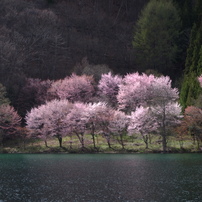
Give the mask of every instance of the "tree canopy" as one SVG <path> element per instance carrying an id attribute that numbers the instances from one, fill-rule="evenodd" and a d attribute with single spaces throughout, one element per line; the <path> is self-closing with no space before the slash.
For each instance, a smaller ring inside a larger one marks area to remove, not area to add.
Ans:
<path id="1" fill-rule="evenodd" d="M 133 42 L 133 46 L 135 51 L 135 56 L 139 67 L 142 72 L 148 69 L 152 69 L 157 70 L 162 73 L 166 74 L 173 69 L 175 61 L 179 48 L 177 42 L 179 38 L 180 34 L 181 26 L 181 21 L 177 10 L 171 0 L 166 1 L 162 0 L 151 0 L 145 7 L 142 11 L 139 19 L 136 24 Z"/>

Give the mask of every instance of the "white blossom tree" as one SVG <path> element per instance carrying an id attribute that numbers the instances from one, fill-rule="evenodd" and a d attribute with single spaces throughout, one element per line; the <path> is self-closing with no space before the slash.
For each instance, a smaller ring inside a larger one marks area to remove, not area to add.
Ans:
<path id="1" fill-rule="evenodd" d="M 69 132 L 70 132 L 66 122 L 65 121 L 66 116 L 69 114 L 72 108 L 72 103 L 71 103 L 66 100 L 55 100 L 48 102 L 45 104 L 38 107 L 34 108 L 29 112 L 27 114 L 25 120 L 26 118 L 27 127 L 31 132 L 33 136 L 36 136 L 42 139 L 46 142 L 47 138 L 50 137 L 55 137 L 58 139 L 60 147 L 62 147 L 62 137 L 66 136 Z"/>
<path id="2" fill-rule="evenodd" d="M 181 117 L 182 119 L 181 110 L 181 106 L 176 102 L 171 102 L 164 105 L 160 105 L 153 107 L 152 108 L 152 115 L 155 116 L 155 117 L 157 121 L 156 122 L 158 125 L 158 131 L 162 139 L 163 152 L 166 152 L 167 148 L 167 137 L 169 134 L 169 129 L 172 127 L 177 126 L 180 122 Z"/>
<path id="3" fill-rule="evenodd" d="M 120 111 L 115 111 L 112 117 L 112 121 L 111 119 L 108 127 L 111 132 L 115 137 L 116 135 L 116 138 L 119 143 L 122 147 L 123 150 L 124 148 L 124 143 L 123 138 L 127 133 L 127 131 L 130 119 L 130 116 L 125 114 L 124 112 Z"/>
<path id="4" fill-rule="evenodd" d="M 92 135 L 93 142 L 94 148 L 96 148 L 95 141 L 95 135 L 98 134 L 103 134 L 107 141 L 109 147 L 111 147 L 110 142 L 110 132 L 108 127 L 110 122 L 112 119 L 114 112 L 115 111 L 104 102 L 99 102 L 97 103 L 90 103 L 87 105 L 88 113 L 88 118 L 89 116 L 87 127 L 88 132 Z"/>
<path id="5" fill-rule="evenodd" d="M 73 74 L 69 77 L 67 77 L 64 79 L 53 82 L 51 87 L 49 91 L 49 94 L 56 98 L 62 99 L 66 99 L 70 101 L 71 102 L 90 102 L 95 92 L 95 90 L 93 84 L 93 77 L 84 75 L 80 76 Z"/>
<path id="6" fill-rule="evenodd" d="M 128 127 L 128 131 L 130 135 L 135 134 L 133 133 L 141 134 L 142 138 L 146 145 L 146 149 L 148 149 L 148 142 L 149 138 L 148 135 L 158 129 L 158 124 L 156 118 L 152 113 L 152 111 L 149 107 L 145 107 L 141 106 L 137 108 L 135 112 L 132 112 L 129 125 Z"/>
<path id="7" fill-rule="evenodd" d="M 78 138 L 81 144 L 82 148 L 82 150 L 85 148 L 85 144 L 84 137 L 86 130 L 87 123 L 89 118 L 87 112 L 87 104 L 78 102 L 75 102 L 69 114 L 64 119 L 70 132 L 71 133 L 75 134 Z"/>
<path id="8" fill-rule="evenodd" d="M 117 99 L 117 95 L 119 90 L 119 86 L 122 82 L 122 77 L 121 77 L 117 75 L 113 76 L 111 72 L 107 73 L 109 74 L 102 74 L 101 78 L 98 85 L 99 93 L 101 98 L 113 107 L 117 107 L 117 103 L 118 103 Z"/>
<path id="9" fill-rule="evenodd" d="M 181 107 L 178 103 L 179 96 L 178 89 L 176 88 L 172 88 L 171 83 L 172 82 L 168 76 L 163 76 L 155 78 L 155 79 L 150 87 L 150 94 L 149 105 L 151 106 L 152 110 L 153 116 L 155 116 L 159 126 L 158 129 L 160 136 L 161 134 L 162 140 L 163 152 L 166 152 L 167 148 L 167 143 L 168 129 L 173 126 L 179 123 L 179 121 L 181 118 Z"/>
<path id="10" fill-rule="evenodd" d="M 152 82 L 154 81 L 155 77 L 152 75 L 146 76 L 148 75 L 144 74 L 140 75 L 139 73 L 134 73 L 130 74 L 127 74 L 124 78 L 119 90 L 117 97 L 119 105 L 119 108 L 127 113 L 132 113 L 130 112 L 135 111 L 136 108 L 142 105 L 146 105 L 149 97 L 150 95 L 150 91 L 149 87 L 150 87 Z"/>
<path id="11" fill-rule="evenodd" d="M 171 79 L 167 76 L 156 77 L 153 75 L 148 76 L 144 74 L 140 75 L 137 73 L 129 74 L 124 77 L 123 84 L 120 85 L 120 89 L 117 97 L 119 104 L 119 108 L 127 113 L 131 114 L 131 113 L 136 111 L 137 108 L 141 106 L 144 107 L 150 107 L 152 111 L 152 116 L 154 116 L 156 121 L 158 124 L 158 131 L 162 138 L 163 151 L 166 152 L 167 142 L 168 128 L 173 125 L 173 121 L 177 123 L 177 119 L 181 117 L 180 112 L 181 114 L 181 108 L 177 102 L 179 95 L 177 88 L 172 88 L 171 83 Z M 144 125 L 141 126 L 144 128 Z"/>

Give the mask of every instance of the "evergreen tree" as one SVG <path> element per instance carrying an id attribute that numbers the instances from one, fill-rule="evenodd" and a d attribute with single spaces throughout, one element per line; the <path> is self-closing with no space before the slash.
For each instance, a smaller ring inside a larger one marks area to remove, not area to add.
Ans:
<path id="1" fill-rule="evenodd" d="M 151 0 L 143 10 L 139 19 L 136 25 L 136 28 L 134 36 L 133 45 L 137 62 L 142 71 L 149 69 L 153 69 L 165 74 L 169 74 L 171 69 L 175 61 L 177 53 L 178 53 L 179 49 L 177 45 L 177 41 L 180 35 L 181 23 L 179 15 L 177 10 L 171 0 L 166 1 L 160 0 L 161 1 L 155 0 Z"/>
<path id="2" fill-rule="evenodd" d="M 193 25 L 191 36 L 190 43 L 189 47 L 187 51 L 187 55 L 185 67 L 184 77 L 181 89 L 180 98 L 181 105 L 185 108 L 188 106 L 193 105 L 195 101 L 198 97 L 201 92 L 201 90 L 197 77 L 201 75 L 202 71 L 201 65 L 200 65 L 202 58 L 201 60 L 201 55 L 202 51 L 200 50 L 202 45 L 202 21 L 199 25 L 195 24 Z"/>
<path id="3" fill-rule="evenodd" d="M 199 58 L 197 66 L 197 72 L 200 76 L 202 73 L 202 45 L 201 45 L 199 54 Z"/>

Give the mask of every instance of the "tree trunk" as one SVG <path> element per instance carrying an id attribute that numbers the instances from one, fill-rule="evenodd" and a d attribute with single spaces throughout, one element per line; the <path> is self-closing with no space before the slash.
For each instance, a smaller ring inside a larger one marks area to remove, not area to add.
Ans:
<path id="1" fill-rule="evenodd" d="M 48 148 L 47 140 L 44 140 L 46 148 L 47 147 Z"/>
<path id="2" fill-rule="evenodd" d="M 23 141 L 23 150 L 25 150 L 25 138 Z"/>
<path id="3" fill-rule="evenodd" d="M 196 142 L 196 138 L 195 134 L 191 134 L 191 135 L 193 139 L 193 143 L 195 146 Z"/>
<path id="4" fill-rule="evenodd" d="M 117 140 L 122 147 L 122 149 L 126 149 L 124 147 L 123 136 L 124 135 L 120 134 L 120 141 L 117 137 Z"/>
<path id="5" fill-rule="evenodd" d="M 3 147 L 3 131 L 4 130 L 0 129 L 0 147 Z"/>
<path id="6" fill-rule="evenodd" d="M 150 146 L 152 143 L 152 138 L 150 134 L 148 135 L 149 141 Z"/>
<path id="7" fill-rule="evenodd" d="M 77 132 L 76 134 L 81 144 L 82 149 L 85 148 L 84 144 L 84 140 L 83 136 L 84 134 L 79 135 Z"/>
<path id="8" fill-rule="evenodd" d="M 146 145 L 145 149 L 148 149 L 148 138 L 149 140 L 148 135 L 143 135 L 142 133 L 143 139 Z"/>
<path id="9" fill-rule="evenodd" d="M 106 133 L 104 133 L 105 138 L 107 141 L 108 147 L 111 148 L 113 148 L 111 146 L 110 139 L 110 135 Z"/>
<path id="10" fill-rule="evenodd" d="M 166 153 L 167 149 L 167 145 L 166 130 L 166 126 L 165 121 L 166 117 L 165 110 L 165 105 L 164 107 L 163 118 L 162 122 L 163 126 L 162 128 L 162 132 L 161 136 L 162 134 L 162 139 L 163 153 Z"/>
<path id="11" fill-rule="evenodd" d="M 200 150 L 200 141 L 198 137 L 196 137 L 197 145 L 197 150 Z"/>
<path id="12" fill-rule="evenodd" d="M 70 149 L 72 149 L 72 142 L 73 144 L 72 139 L 72 133 L 70 136 L 70 143 L 69 141 L 70 145 Z"/>
<path id="13" fill-rule="evenodd" d="M 183 140 L 179 140 L 179 144 L 181 149 L 183 149 Z"/>
<path id="14" fill-rule="evenodd" d="M 162 143 L 163 149 L 163 153 L 166 153 L 167 151 L 167 141 L 166 134 L 163 134 L 162 137 Z"/>
<path id="15" fill-rule="evenodd" d="M 4 145 L 4 133 L 3 129 L 0 128 L 0 147 L 2 147 L 3 149 Z"/>
<path id="16" fill-rule="evenodd" d="M 93 123 L 92 126 L 92 133 L 91 133 L 93 141 L 94 149 L 96 149 L 95 138 L 95 129 Z"/>
<path id="17" fill-rule="evenodd" d="M 98 135 L 96 135 L 97 145 L 99 144 Z"/>
<path id="18" fill-rule="evenodd" d="M 85 146 L 84 145 L 84 141 L 83 134 L 81 136 L 81 140 L 82 150 Z"/>
<path id="19" fill-rule="evenodd" d="M 93 133 L 92 135 L 93 141 L 94 149 L 96 149 L 95 139 L 95 135 Z"/>
<path id="20" fill-rule="evenodd" d="M 107 138 L 107 143 L 109 148 L 111 148 L 110 138 Z"/>
<path id="21" fill-rule="evenodd" d="M 122 149 L 126 149 L 124 147 L 123 137 L 122 133 L 120 136 L 121 146 L 122 144 Z"/>
<path id="22" fill-rule="evenodd" d="M 59 146 L 62 147 L 62 137 L 60 136 L 58 136 Z"/>

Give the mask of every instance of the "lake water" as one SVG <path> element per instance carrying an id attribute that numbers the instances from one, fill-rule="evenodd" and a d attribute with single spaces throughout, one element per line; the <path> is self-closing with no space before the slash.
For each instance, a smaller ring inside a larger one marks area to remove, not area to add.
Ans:
<path id="1" fill-rule="evenodd" d="M 0 154 L 0 202 L 13 202 L 17 201 L 22 202 L 44 202 L 83 201 L 87 202 L 102 201 L 109 202 L 124 201 L 141 201 L 152 202 L 156 201 L 183 202 L 187 201 L 192 202 L 197 202 L 202 201 L 202 154 L 107 154 L 16 154 Z"/>

